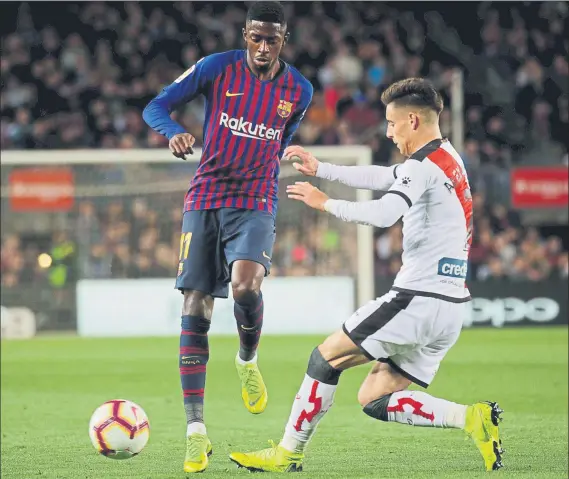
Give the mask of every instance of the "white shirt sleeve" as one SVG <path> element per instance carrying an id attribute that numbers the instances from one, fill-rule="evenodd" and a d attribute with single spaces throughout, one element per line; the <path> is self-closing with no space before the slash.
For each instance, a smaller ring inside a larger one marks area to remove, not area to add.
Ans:
<path id="1" fill-rule="evenodd" d="M 397 195 L 404 199 L 410 207 L 418 200 L 427 189 L 431 182 L 430 173 L 427 166 L 422 162 L 413 159 L 409 159 L 400 165 L 397 174 L 397 178 L 385 195 L 392 194 Z"/>
<path id="2" fill-rule="evenodd" d="M 425 165 L 416 160 L 408 160 L 399 166 L 397 173 L 397 178 L 391 187 L 381 199 L 367 202 L 352 202 L 340 200 L 327 200 L 324 207 L 328 212 L 345 221 L 353 222 L 385 228 L 392 226 L 404 215 L 426 190 L 430 182 L 430 177 Z"/>
<path id="3" fill-rule="evenodd" d="M 388 167 L 374 165 L 366 166 L 343 166 L 320 162 L 316 174 L 317 177 L 333 181 L 338 181 L 351 187 L 374 190 L 386 191 L 394 182 L 397 177 L 397 171 L 399 164 Z"/>
<path id="4" fill-rule="evenodd" d="M 385 194 L 381 199 L 377 200 L 362 202 L 353 202 L 341 200 L 327 200 L 324 207 L 328 212 L 345 221 L 352 222 L 385 228 L 392 226 L 396 222 L 405 214 L 409 207 L 406 201 L 399 196 Z"/>

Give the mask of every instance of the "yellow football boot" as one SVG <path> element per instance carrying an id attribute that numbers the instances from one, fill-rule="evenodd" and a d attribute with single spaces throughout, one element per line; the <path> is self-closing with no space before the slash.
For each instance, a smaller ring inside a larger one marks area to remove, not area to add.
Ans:
<path id="1" fill-rule="evenodd" d="M 268 393 L 259 369 L 257 363 L 251 363 L 241 364 L 237 356 L 235 363 L 242 386 L 242 399 L 247 410 L 253 414 L 260 414 L 265 410 L 268 400 Z"/>
<path id="2" fill-rule="evenodd" d="M 474 441 L 484 460 L 486 470 L 490 471 L 499 469 L 503 467 L 502 458 L 503 450 L 498 427 L 503 412 L 495 402 L 480 402 L 467 407 L 465 426 L 465 432 Z"/>
<path id="3" fill-rule="evenodd" d="M 207 468 L 209 460 L 208 458 L 212 453 L 212 444 L 205 434 L 194 433 L 187 436 L 186 447 L 186 454 L 184 462 L 184 473 L 195 473 L 202 472 Z"/>
<path id="4" fill-rule="evenodd" d="M 302 462 L 304 454 L 291 452 L 279 445 L 275 445 L 274 441 L 269 441 L 272 447 L 265 449 L 248 453 L 243 453 L 235 452 L 230 454 L 230 460 L 238 465 L 238 467 L 243 467 L 253 472 L 263 471 L 268 472 L 277 472 L 281 473 L 288 472 L 302 472 Z"/>

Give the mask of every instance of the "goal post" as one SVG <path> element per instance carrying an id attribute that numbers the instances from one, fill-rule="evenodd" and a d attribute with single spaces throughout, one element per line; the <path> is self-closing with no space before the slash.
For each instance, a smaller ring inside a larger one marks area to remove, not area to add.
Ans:
<path id="1" fill-rule="evenodd" d="M 1 152 L 2 190 L 2 215 L 4 224 L 17 225 L 22 214 L 11 210 L 9 203 L 14 194 L 13 187 L 10 183 L 10 175 L 14 170 L 67 168 L 73 172 L 74 182 L 72 193 L 76 202 L 95 199 L 106 204 L 118 199 L 143 197 L 165 217 L 170 214 L 173 205 L 181 208 L 184 194 L 194 173 L 201 155 L 201 150 L 197 149 L 185 162 L 172 156 L 166 148 L 156 149 L 110 150 L 102 149 L 66 150 L 7 150 Z M 349 224 L 315 211 L 286 198 L 284 185 L 301 180 L 310 181 L 334 198 L 356 201 L 372 200 L 372 191 L 348 188 L 344 185 L 315 178 L 302 177 L 293 167 L 291 163 L 282 161 L 279 179 L 279 208 L 277 216 L 277 245 L 281 234 L 298 235 L 303 223 L 305 237 L 299 238 L 301 242 L 324 241 L 311 238 L 311 225 L 325 236 L 328 229 L 335 230 L 335 238 L 326 237 L 326 241 L 337 246 L 325 246 L 326 257 L 315 262 L 317 266 L 311 266 L 312 275 L 333 275 L 336 262 L 339 275 L 350 275 L 355 279 L 357 307 L 374 298 L 374 264 L 373 229 L 367 226 Z M 321 161 L 341 165 L 370 165 L 372 161 L 372 151 L 368 146 L 355 145 L 351 146 L 315 146 L 306 148 Z M 42 214 L 38 220 L 72 228 L 69 212 Z M 41 193 L 48 196 L 59 195 L 58 191 L 49 189 L 49 185 L 40 185 L 47 190 Z M 334 251 L 341 253 L 344 263 L 335 260 Z M 176 234 L 180 225 L 171 225 Z M 279 225 L 287 225 L 282 234 Z M 74 219 L 82 213 L 74 211 Z M 301 269 L 295 274 L 302 275 Z"/>
<path id="2" fill-rule="evenodd" d="M 453 70 L 451 78 L 450 91 L 451 131 L 451 136 L 453 145 L 460 154 L 464 151 L 465 132 L 464 121 L 464 75 L 462 70 L 457 68 Z"/>

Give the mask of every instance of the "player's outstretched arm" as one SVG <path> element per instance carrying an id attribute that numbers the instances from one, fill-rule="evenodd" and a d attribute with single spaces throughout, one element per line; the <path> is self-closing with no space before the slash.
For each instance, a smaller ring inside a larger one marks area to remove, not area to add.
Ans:
<path id="1" fill-rule="evenodd" d="M 389 167 L 385 167 L 373 165 L 367 166 L 344 166 L 321 162 L 301 146 L 295 145 L 287 148 L 284 153 L 284 158 L 293 161 L 293 167 L 306 176 L 314 176 L 332 181 L 338 181 L 351 187 L 365 189 L 384 191 L 389 189 L 396 179 L 396 170 L 399 165 L 394 165 Z"/>
<path id="2" fill-rule="evenodd" d="M 400 196 L 386 194 L 382 199 L 363 202 L 353 202 L 341 200 L 328 200 L 324 205 L 324 210 L 345 221 L 369 225 L 382 228 L 388 228 L 394 224 L 406 213 L 409 208 L 408 203 Z"/>
<path id="3" fill-rule="evenodd" d="M 420 162 L 415 160 L 408 160 L 400 166 L 401 175 L 381 199 L 363 202 L 354 202 L 330 199 L 327 195 L 309 183 L 305 182 L 297 182 L 293 185 L 287 186 L 287 193 L 289 198 L 301 201 L 313 208 L 328 212 L 345 221 L 360 223 L 386 228 L 391 226 L 402 217 L 423 194 L 432 182 L 428 168 Z"/>
<path id="4" fill-rule="evenodd" d="M 322 211 L 326 211 L 343 220 L 346 221 L 386 228 L 391 226 L 403 216 L 410 207 L 410 205 L 407 200 L 398 195 L 392 194 L 386 194 L 382 199 L 363 202 L 354 202 L 330 199 L 327 195 L 309 183 L 305 182 L 297 182 L 293 185 L 287 186 L 287 194 L 289 198 L 301 201 L 311 207 Z"/>
<path id="5" fill-rule="evenodd" d="M 316 176 L 320 163 L 314 156 L 302 147 L 297 145 L 293 145 L 286 148 L 284 151 L 283 159 L 289 161 L 293 161 L 293 167 L 305 176 Z"/>

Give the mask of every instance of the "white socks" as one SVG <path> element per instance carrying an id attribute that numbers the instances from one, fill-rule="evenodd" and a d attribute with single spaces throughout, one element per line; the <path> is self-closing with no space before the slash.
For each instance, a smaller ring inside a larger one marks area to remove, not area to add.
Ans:
<path id="1" fill-rule="evenodd" d="M 187 425 L 187 429 L 186 436 L 188 436 L 194 433 L 198 433 L 202 435 L 207 435 L 205 424 L 201 422 L 193 422 Z"/>
<path id="2" fill-rule="evenodd" d="M 410 391 L 404 390 L 392 394 L 387 407 L 388 420 L 414 426 L 440 427 L 447 428 L 464 428 L 466 415 L 467 406 L 458 404 L 442 399 L 437 398 L 421 391 Z"/>
<path id="3" fill-rule="evenodd" d="M 302 452 L 316 429 L 318 423 L 332 405 L 337 385 L 331 385 L 319 382 L 306 374 L 304 380 L 295 398 L 283 438 L 280 445 L 286 449 L 298 453 Z"/>
<path id="4" fill-rule="evenodd" d="M 249 364 L 253 363 L 257 363 L 258 356 L 256 352 L 254 356 L 251 360 L 245 361 L 240 358 L 239 353 L 237 353 L 236 361 L 241 365 Z"/>

